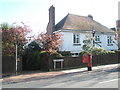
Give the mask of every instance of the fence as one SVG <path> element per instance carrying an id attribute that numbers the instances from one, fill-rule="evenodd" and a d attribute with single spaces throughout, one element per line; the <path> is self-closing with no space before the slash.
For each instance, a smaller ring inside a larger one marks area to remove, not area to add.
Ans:
<path id="1" fill-rule="evenodd" d="M 108 54 L 104 55 L 97 55 L 93 56 L 93 60 L 92 62 L 93 66 L 97 65 L 110 64 L 120 63 L 120 53 L 119 55 L 117 54 Z M 16 63 L 15 56 L 2 56 L 2 73 L 5 74 L 11 74 L 15 73 L 16 69 Z M 67 57 L 67 56 L 62 59 L 64 59 L 63 66 L 64 70 L 66 68 L 83 67 L 87 66 L 87 65 L 82 63 L 82 56 L 76 57 Z M 47 71 L 54 68 L 53 61 L 53 59 L 48 59 L 46 56 L 42 62 L 40 67 L 42 68 L 40 69 L 45 71 L 46 69 Z M 21 71 L 22 70 L 21 66 L 22 68 L 22 61 L 18 61 L 18 71 Z M 59 70 L 61 64 L 58 62 L 57 61 L 56 66 Z"/>
<path id="2" fill-rule="evenodd" d="M 97 55 L 93 56 L 93 65 L 99 65 L 108 64 L 112 64 L 119 63 L 119 61 L 118 54 L 108 54 L 104 55 Z"/>
<path id="3" fill-rule="evenodd" d="M 16 69 L 16 64 L 15 57 L 13 56 L 2 56 L 2 73 L 4 74 L 8 74 L 15 73 Z"/>
<path id="4" fill-rule="evenodd" d="M 119 59 L 118 54 L 107 54 L 105 55 L 97 55 L 93 56 L 93 58 L 92 62 L 93 66 L 98 65 L 113 64 L 120 63 Z M 88 65 L 82 63 L 82 56 L 78 56 L 80 57 L 66 57 L 62 58 L 64 59 L 63 66 L 63 68 L 80 67 L 84 67 Z M 49 62 L 49 69 L 53 69 L 53 59 L 50 59 Z M 56 67 L 59 68 L 60 68 L 60 63 L 58 63 L 60 62 L 56 63 Z"/>
<path id="5" fill-rule="evenodd" d="M 2 56 L 2 74 L 5 75 L 3 74 L 7 75 L 6 74 L 8 75 L 15 74 L 16 70 L 16 61 L 15 56 Z M 22 69 L 22 63 L 23 62 L 19 61 L 17 63 L 17 69 L 19 73 Z"/>

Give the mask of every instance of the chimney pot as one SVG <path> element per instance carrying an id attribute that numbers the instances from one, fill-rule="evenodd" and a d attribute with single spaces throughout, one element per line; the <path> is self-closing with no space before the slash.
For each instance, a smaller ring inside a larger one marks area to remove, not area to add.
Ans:
<path id="1" fill-rule="evenodd" d="M 93 19 L 93 16 L 92 15 L 88 15 L 89 18 Z"/>

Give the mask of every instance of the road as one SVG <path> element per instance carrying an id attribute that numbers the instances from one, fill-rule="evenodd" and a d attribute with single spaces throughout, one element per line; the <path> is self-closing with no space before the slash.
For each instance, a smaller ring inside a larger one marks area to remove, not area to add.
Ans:
<path id="1" fill-rule="evenodd" d="M 118 88 L 118 80 L 120 80 L 120 77 L 118 76 L 118 72 L 120 72 L 120 69 L 116 68 L 112 69 L 104 70 L 88 71 L 78 72 L 65 74 L 63 75 L 53 77 L 45 79 L 35 80 L 27 82 L 11 83 L 7 84 L 3 83 L 2 87 L 5 88 Z"/>

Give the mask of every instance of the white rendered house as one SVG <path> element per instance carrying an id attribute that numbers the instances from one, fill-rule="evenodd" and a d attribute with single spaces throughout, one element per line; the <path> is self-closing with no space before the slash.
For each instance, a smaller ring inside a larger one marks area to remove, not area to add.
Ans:
<path id="1" fill-rule="evenodd" d="M 70 51 L 72 53 L 76 54 L 81 52 L 82 50 L 83 52 L 82 47 L 84 45 L 83 40 L 85 40 L 88 38 L 86 37 L 91 35 L 91 36 L 95 37 L 94 44 L 95 47 L 101 47 L 105 49 L 106 50 L 117 50 L 118 48 L 117 44 L 117 40 L 115 40 L 116 35 L 115 31 L 112 30 L 99 23 L 95 21 L 91 15 L 86 16 L 82 16 L 71 14 L 66 15 L 62 20 L 55 25 L 55 9 L 52 5 L 49 10 L 49 22 L 47 28 L 47 33 L 50 34 L 54 33 L 55 32 L 60 32 L 64 35 L 63 38 L 63 44 L 61 46 L 60 51 Z"/>

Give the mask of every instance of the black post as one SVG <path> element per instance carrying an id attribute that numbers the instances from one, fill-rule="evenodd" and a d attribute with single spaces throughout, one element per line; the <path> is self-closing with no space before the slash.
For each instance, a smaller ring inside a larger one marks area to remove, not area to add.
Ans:
<path id="1" fill-rule="evenodd" d="M 88 71 L 92 71 L 92 67 L 89 66 L 88 69 Z"/>
<path id="2" fill-rule="evenodd" d="M 93 34 L 92 32 L 93 36 L 94 39 L 95 36 L 95 32 L 97 31 L 93 30 Z M 95 42 L 93 38 L 93 48 L 95 46 Z"/>

